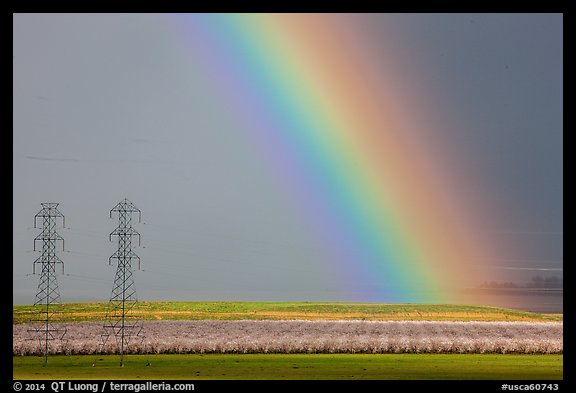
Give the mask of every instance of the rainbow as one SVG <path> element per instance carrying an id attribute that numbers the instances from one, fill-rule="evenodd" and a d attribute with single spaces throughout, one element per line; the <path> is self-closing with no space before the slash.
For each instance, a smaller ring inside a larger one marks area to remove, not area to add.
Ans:
<path id="1" fill-rule="evenodd" d="M 478 202 L 467 200 L 459 190 L 468 182 L 449 172 L 453 158 L 450 141 L 431 139 L 434 129 L 444 125 L 432 122 L 434 107 L 425 86 L 415 94 L 397 78 L 411 68 L 397 44 L 389 40 L 390 53 L 373 53 L 359 31 L 359 17 L 352 15 L 316 14 L 190 14 L 175 16 L 189 47 L 202 57 L 207 78 L 213 83 L 227 113 L 242 123 L 249 137 L 267 154 L 270 164 L 283 180 L 287 190 L 298 204 L 314 235 L 320 239 L 342 279 L 343 288 L 357 301 L 401 302 L 457 302 L 455 289 L 467 286 L 474 273 L 473 266 L 482 256 L 484 249 L 481 240 L 469 238 L 465 229 L 477 215 L 486 213 Z"/>

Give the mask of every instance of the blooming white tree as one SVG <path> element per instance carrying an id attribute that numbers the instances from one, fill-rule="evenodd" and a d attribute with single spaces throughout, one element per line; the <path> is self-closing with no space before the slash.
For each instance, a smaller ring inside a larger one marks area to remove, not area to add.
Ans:
<path id="1" fill-rule="evenodd" d="M 421 321 L 206 321 L 155 321 L 146 323 L 147 339 L 131 348 L 131 353 L 349 353 L 532 353 L 550 354 L 563 352 L 563 322 L 443 322 Z M 67 323 L 68 343 L 53 347 L 52 353 L 85 354 L 96 354 L 99 343 L 100 323 Z M 27 339 L 28 325 L 13 325 L 13 355 L 38 355 L 38 347 Z M 114 353 L 115 347 L 111 344 L 103 348 L 103 353 Z"/>

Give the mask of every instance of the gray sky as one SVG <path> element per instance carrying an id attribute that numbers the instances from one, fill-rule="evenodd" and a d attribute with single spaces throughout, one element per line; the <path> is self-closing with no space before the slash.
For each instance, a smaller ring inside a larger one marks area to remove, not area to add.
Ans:
<path id="1" fill-rule="evenodd" d="M 264 155 L 241 133 L 220 102 L 200 66 L 195 66 L 195 52 L 185 47 L 168 14 L 14 14 L 13 135 L 13 229 L 14 303 L 33 303 L 39 277 L 30 275 L 37 253 L 32 252 L 34 236 L 33 219 L 43 202 L 59 202 L 69 228 L 61 230 L 68 249 L 59 255 L 65 262 L 66 275 L 58 277 L 63 301 L 108 301 L 115 271 L 107 262 L 115 247 L 107 238 L 117 222 L 108 218 L 108 211 L 125 196 L 141 209 L 144 223 L 136 226 L 145 247 L 134 250 L 141 258 L 143 271 L 136 273 L 136 286 L 141 300 L 350 300 L 317 240 L 309 235 L 299 213 L 264 160 Z M 460 128 L 444 130 L 459 143 L 476 147 L 467 159 L 491 185 L 489 196 L 509 214 L 487 228 L 473 228 L 499 234 L 493 238 L 513 245 L 514 254 L 494 257 L 495 274 L 505 267 L 553 270 L 506 270 L 520 280 L 535 274 L 562 275 L 562 129 L 562 14 L 491 14 L 473 15 L 414 14 L 408 15 L 363 15 L 366 33 L 378 52 L 375 36 L 385 33 L 383 26 L 392 22 L 404 35 L 402 41 L 425 66 L 420 68 L 443 104 L 457 114 Z"/>

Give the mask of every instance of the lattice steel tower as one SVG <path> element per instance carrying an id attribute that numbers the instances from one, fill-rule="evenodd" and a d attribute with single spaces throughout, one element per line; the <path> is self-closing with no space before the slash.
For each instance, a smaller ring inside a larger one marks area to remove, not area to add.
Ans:
<path id="1" fill-rule="evenodd" d="M 142 330 L 142 322 L 138 321 L 133 311 L 137 300 L 136 292 L 133 274 L 133 262 L 137 262 L 140 270 L 140 259 L 132 250 L 132 240 L 136 235 L 140 246 L 140 234 L 132 226 L 132 215 L 138 212 L 138 220 L 141 221 L 141 212 L 130 200 L 124 199 L 115 206 L 110 212 L 110 219 L 113 213 L 118 213 L 119 226 L 108 236 L 112 242 L 112 236 L 117 236 L 118 244 L 118 250 L 108 259 L 111 265 L 114 258 L 117 262 L 117 268 L 102 338 L 102 350 L 111 335 L 115 336 L 117 349 L 120 355 L 120 365 L 124 366 L 124 353 L 130 342 L 134 337 L 139 336 Z"/>
<path id="2" fill-rule="evenodd" d="M 44 365 L 46 365 L 51 341 L 58 339 L 62 340 L 66 332 L 65 326 L 56 326 L 52 323 L 57 321 L 61 310 L 59 289 L 56 274 L 56 265 L 60 264 L 64 273 L 64 263 L 56 254 L 56 244 L 61 242 L 64 251 L 64 239 L 56 232 L 56 221 L 61 217 L 63 228 L 65 224 L 64 215 L 57 209 L 59 203 L 41 203 L 42 209 L 34 216 L 34 228 L 37 228 L 38 219 L 41 219 L 42 231 L 34 240 L 34 251 L 37 250 L 37 243 L 41 241 L 41 255 L 33 262 L 33 273 L 36 274 L 36 267 L 40 264 L 40 278 L 31 321 L 33 325 L 28 331 L 33 339 L 39 340 L 40 349 L 44 354 Z"/>

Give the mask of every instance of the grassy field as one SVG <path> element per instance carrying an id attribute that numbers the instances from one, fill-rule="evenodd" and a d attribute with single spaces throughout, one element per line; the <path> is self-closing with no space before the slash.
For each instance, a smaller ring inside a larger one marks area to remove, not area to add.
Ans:
<path id="1" fill-rule="evenodd" d="M 494 307 L 462 305 L 408 304 L 341 303 L 281 302 L 139 302 L 135 311 L 139 319 L 144 320 L 309 320 L 415 320 L 456 321 L 562 321 L 562 315 L 548 315 L 509 309 Z M 107 303 L 64 303 L 62 308 L 63 312 L 59 322 L 77 322 L 104 321 Z M 13 306 L 13 324 L 28 322 L 35 306 Z"/>
<path id="2" fill-rule="evenodd" d="M 562 355 L 514 355 L 400 354 L 318 354 L 314 355 L 298 354 L 251 354 L 243 355 L 195 354 L 191 355 L 130 355 L 125 358 L 125 366 L 121 369 L 118 356 L 54 356 L 49 358 L 47 367 L 43 367 L 43 359 L 38 357 L 13 357 L 14 379 L 141 379 L 146 380 L 163 379 L 167 380 L 230 379 L 236 380 L 279 379 L 310 379 L 326 380 L 343 379 L 418 380 L 441 379 L 464 379 L 551 380 L 562 379 Z M 96 367 L 91 365 L 97 358 Z M 146 366 L 149 359 L 152 365 Z"/>
<path id="3" fill-rule="evenodd" d="M 508 379 L 533 379 L 537 380 L 562 379 L 563 355 L 509 354 L 404 354 L 191 354 L 129 355 L 124 368 L 119 368 L 119 356 L 99 356 L 95 367 L 91 366 L 97 356 L 49 356 L 48 367 L 44 367 L 42 358 L 31 356 L 13 356 L 13 378 L 18 379 L 209 379 L 382 379 Z M 139 302 L 137 308 L 138 318 L 145 321 L 174 320 L 357 320 L 380 321 L 523 321 L 540 322 L 563 321 L 562 315 L 546 315 L 502 308 L 462 305 L 401 304 L 277 302 Z M 105 319 L 107 303 L 67 303 L 62 305 L 62 315 L 58 322 L 100 322 Z M 34 306 L 13 306 L 13 324 L 30 322 Z M 152 366 L 145 366 L 150 359 Z"/>

